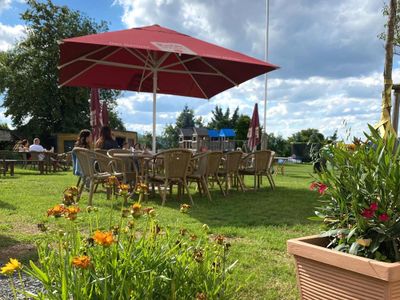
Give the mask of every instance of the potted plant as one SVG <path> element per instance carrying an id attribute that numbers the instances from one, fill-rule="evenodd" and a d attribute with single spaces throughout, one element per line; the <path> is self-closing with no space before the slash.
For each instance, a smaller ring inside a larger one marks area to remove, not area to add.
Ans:
<path id="1" fill-rule="evenodd" d="M 318 179 L 309 186 L 321 194 L 321 205 L 316 210 L 316 218 L 323 221 L 326 230 L 322 235 L 288 240 L 288 252 L 295 255 L 299 287 L 302 299 L 400 299 L 400 167 L 398 142 L 395 136 L 390 134 L 384 139 L 370 126 L 370 134 L 365 134 L 368 142 L 364 143 L 357 141 L 352 145 L 339 144 L 326 146 L 321 151 L 321 157 L 330 162 L 330 166 L 318 175 Z"/>

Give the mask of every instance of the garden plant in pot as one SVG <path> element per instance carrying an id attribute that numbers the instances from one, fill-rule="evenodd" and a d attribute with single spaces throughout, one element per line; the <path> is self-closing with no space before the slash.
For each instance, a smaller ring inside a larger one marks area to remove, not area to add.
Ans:
<path id="1" fill-rule="evenodd" d="M 389 134 L 386 138 L 382 138 L 376 130 L 369 125 L 370 130 L 365 143 L 356 143 L 349 146 L 344 144 L 328 145 L 321 152 L 321 156 L 329 162 L 327 168 L 318 175 L 318 179 L 311 184 L 310 188 L 320 194 L 321 205 L 316 210 L 316 218 L 322 220 L 326 229 L 321 235 L 289 240 L 288 251 L 295 256 L 299 286 L 302 299 L 400 299 L 400 160 L 400 148 L 394 135 Z"/>

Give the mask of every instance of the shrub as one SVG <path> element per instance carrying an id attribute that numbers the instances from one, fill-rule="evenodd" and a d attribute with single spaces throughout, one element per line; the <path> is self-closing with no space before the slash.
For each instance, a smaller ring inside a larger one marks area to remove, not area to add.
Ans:
<path id="1" fill-rule="evenodd" d="M 357 255 L 384 261 L 400 261 L 399 247 L 400 229 L 400 175 L 399 150 L 396 137 L 390 134 L 384 140 L 375 129 L 370 126 L 370 134 L 365 134 L 368 142 L 364 143 L 358 143 L 349 147 L 343 144 L 329 145 L 322 153 L 325 159 L 330 162 L 331 167 L 318 174 L 319 180 L 312 183 L 311 189 L 316 190 L 322 195 L 321 206 L 317 208 L 316 215 L 323 220 L 327 230 L 323 235 L 331 238 L 328 246 L 337 250 Z"/>

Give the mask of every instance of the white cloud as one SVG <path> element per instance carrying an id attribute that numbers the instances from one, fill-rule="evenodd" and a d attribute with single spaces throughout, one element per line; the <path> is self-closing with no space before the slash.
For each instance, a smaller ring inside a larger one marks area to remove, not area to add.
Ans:
<path id="1" fill-rule="evenodd" d="M 25 29 L 25 27 L 21 25 L 10 26 L 0 23 L 0 51 L 5 51 L 9 50 L 12 46 L 26 34 Z"/>
<path id="2" fill-rule="evenodd" d="M 0 0 L 0 13 L 5 10 L 9 9 L 11 6 L 11 4 L 12 0 Z"/>

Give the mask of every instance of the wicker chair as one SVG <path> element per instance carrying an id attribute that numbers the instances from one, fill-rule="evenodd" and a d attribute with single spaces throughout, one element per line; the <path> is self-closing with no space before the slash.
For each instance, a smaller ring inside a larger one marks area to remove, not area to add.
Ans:
<path id="1" fill-rule="evenodd" d="M 79 200 L 83 191 L 84 185 L 85 187 L 86 180 L 89 180 L 90 185 L 89 186 L 89 195 L 88 206 L 92 205 L 92 200 L 95 189 L 96 184 L 104 182 L 107 178 L 111 176 L 111 173 L 107 172 L 99 172 L 96 168 L 96 153 L 87 149 L 75 147 L 72 151 L 74 155 L 76 155 L 78 162 L 80 166 L 81 174 L 82 179 L 77 198 Z"/>
<path id="2" fill-rule="evenodd" d="M 244 176 L 245 175 L 253 175 L 254 179 L 254 189 L 260 188 L 260 179 L 263 174 L 266 174 L 267 167 L 270 161 L 271 151 L 266 150 L 256 151 L 257 152 L 250 153 L 243 158 L 242 163 L 242 167 L 239 173 Z"/>
<path id="3" fill-rule="evenodd" d="M 157 185 L 160 195 L 162 199 L 162 205 L 164 205 L 166 200 L 166 192 L 168 187 L 173 184 L 183 185 L 183 186 L 187 193 L 192 204 L 194 204 L 192 198 L 190 194 L 189 189 L 187 182 L 188 169 L 192 154 L 191 150 L 181 149 L 171 149 L 159 153 L 153 157 L 154 166 L 159 166 L 159 162 L 162 161 L 161 167 L 154 168 L 153 174 L 150 178 L 150 180 L 153 184 Z M 163 187 L 161 190 L 161 186 Z"/>
<path id="4" fill-rule="evenodd" d="M 270 158 L 265 171 L 264 174 L 267 178 L 269 182 L 272 189 L 275 189 L 276 186 L 271 171 L 273 168 L 273 164 L 275 157 L 276 153 L 273 151 L 268 150 L 266 151 L 270 152 Z"/>
<path id="5" fill-rule="evenodd" d="M 217 182 L 218 185 L 221 191 L 224 196 L 226 195 L 224 190 L 222 187 L 221 181 L 219 180 L 218 173 L 222 157 L 223 157 L 223 153 L 218 151 L 213 151 L 208 153 L 206 176 L 207 185 L 207 187 L 210 180 L 213 181 Z"/>
<path id="6" fill-rule="evenodd" d="M 192 172 L 187 176 L 189 182 L 193 181 L 197 182 L 198 188 L 200 195 L 202 195 L 202 192 L 206 193 L 208 199 L 211 201 L 212 199 L 208 188 L 207 179 L 208 158 L 210 153 L 206 152 L 207 153 L 201 153 L 194 156 L 191 161 L 193 168 Z"/>
<path id="7" fill-rule="evenodd" d="M 223 168 L 218 171 L 218 176 L 220 177 L 224 177 L 225 183 L 225 194 L 228 194 L 229 184 L 229 178 L 236 179 L 238 183 L 238 187 L 240 187 L 241 191 L 244 191 L 243 183 L 241 178 L 239 175 L 239 170 L 242 158 L 242 154 L 244 154 L 240 151 L 235 151 L 225 154 L 225 159 L 223 162 Z"/>

